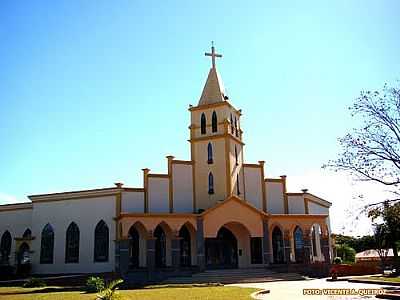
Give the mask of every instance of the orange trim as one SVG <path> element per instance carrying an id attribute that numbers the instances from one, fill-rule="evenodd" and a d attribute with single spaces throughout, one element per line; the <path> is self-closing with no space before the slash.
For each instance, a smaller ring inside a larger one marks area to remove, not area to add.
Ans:
<path id="1" fill-rule="evenodd" d="M 119 220 L 120 220 L 124 218 L 152 218 L 156 217 L 169 218 L 182 218 L 180 217 L 187 218 L 194 218 L 198 216 L 197 214 L 183 213 L 144 213 L 146 214 L 140 213 L 121 213 L 121 214 L 118 219 Z"/>
<path id="2" fill-rule="evenodd" d="M 144 184 L 143 182 L 144 188 L 144 212 L 147 213 L 148 211 L 149 206 L 148 199 L 148 174 L 150 170 L 151 169 L 145 168 L 143 170 L 142 168 L 143 174 L 143 178 Z"/>
<path id="3" fill-rule="evenodd" d="M 304 206 L 305 214 L 309 214 L 309 211 L 308 202 L 307 198 L 304 198 Z"/>
<path id="4" fill-rule="evenodd" d="M 262 198 L 262 208 L 265 213 L 267 211 L 266 192 L 264 178 L 264 167 L 265 161 L 259 161 L 259 165 L 261 169 L 261 180 Z"/>
<path id="5" fill-rule="evenodd" d="M 241 110 L 238 110 L 231 105 L 228 101 L 223 101 L 225 102 L 220 102 L 209 104 L 200 105 L 196 106 L 190 106 L 188 110 L 192 112 L 192 111 L 205 110 L 210 109 L 208 108 L 213 108 L 227 105 L 229 107 L 234 110 L 234 112 L 241 116 L 242 114 Z"/>
<path id="6" fill-rule="evenodd" d="M 6 204 L 0 205 L 0 212 L 5 211 L 13 211 L 17 210 L 32 209 L 33 207 L 32 203 L 30 202 L 24 202 L 24 203 Z"/>
<path id="7" fill-rule="evenodd" d="M 280 178 L 265 178 L 264 181 L 267 182 L 282 182 L 282 179 Z"/>
<path id="8" fill-rule="evenodd" d="M 230 201 L 236 201 L 243 205 L 260 214 L 266 217 L 270 216 L 269 215 L 268 213 L 258 210 L 258 209 L 246 201 L 241 200 L 241 199 L 234 195 L 231 196 L 223 201 L 218 203 L 214 206 L 201 213 L 200 216 L 203 217 L 212 211 L 218 208 L 226 203 Z"/>
<path id="9" fill-rule="evenodd" d="M 262 168 L 262 166 L 258 164 L 244 163 L 246 164 L 243 164 L 244 167 L 253 168 Z"/>
<path id="10" fill-rule="evenodd" d="M 172 162 L 174 158 L 174 156 L 167 156 L 168 162 L 169 188 L 169 209 L 170 213 L 173 213 L 173 177 L 172 166 Z"/>
<path id="11" fill-rule="evenodd" d="M 283 196 L 284 206 L 284 210 L 285 214 L 289 214 L 288 198 L 287 194 L 286 181 L 286 175 L 282 175 L 281 177 L 283 185 Z"/>
<path id="12" fill-rule="evenodd" d="M 313 200 L 309 198 L 305 198 L 308 202 L 312 202 L 313 203 L 329 209 L 330 207 L 330 206 L 323 204 L 317 201 Z"/>
<path id="13" fill-rule="evenodd" d="M 231 138 L 241 145 L 245 145 L 243 142 L 234 136 L 230 134 L 226 133 L 222 134 L 218 134 L 209 136 L 205 136 L 194 138 L 189 139 L 191 140 L 187 140 L 192 143 L 193 142 L 217 139 L 221 138 L 225 138 L 227 137 Z"/>
<path id="14" fill-rule="evenodd" d="M 171 163 L 176 164 L 191 165 L 192 165 L 195 163 L 192 161 L 176 160 L 175 159 L 171 161 L 173 162 Z"/>
<path id="15" fill-rule="evenodd" d="M 169 178 L 169 175 L 167 174 L 161 174 L 151 173 L 153 174 L 148 174 L 148 177 L 159 178 Z"/>

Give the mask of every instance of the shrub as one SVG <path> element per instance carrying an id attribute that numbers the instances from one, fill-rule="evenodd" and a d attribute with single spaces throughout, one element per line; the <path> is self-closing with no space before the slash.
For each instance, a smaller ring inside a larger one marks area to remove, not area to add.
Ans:
<path id="1" fill-rule="evenodd" d="M 352 248 L 349 246 L 345 244 L 341 244 L 343 245 L 338 245 L 336 246 L 337 254 L 338 257 L 341 257 L 342 261 L 350 262 L 350 263 L 355 261 L 355 259 L 356 251 Z"/>
<path id="2" fill-rule="evenodd" d="M 335 265 L 336 264 L 341 264 L 342 262 L 342 261 L 341 257 L 335 257 L 333 261 Z"/>
<path id="3" fill-rule="evenodd" d="M 121 297 L 119 293 L 117 291 L 118 287 L 123 281 L 122 279 L 118 279 L 113 281 L 112 281 L 108 284 L 106 288 L 102 290 L 98 295 L 97 293 L 97 299 L 102 300 L 114 300 L 121 299 Z"/>
<path id="4" fill-rule="evenodd" d="M 101 291 L 105 288 L 105 284 L 103 279 L 99 277 L 97 277 L 91 276 L 93 277 L 89 277 L 86 282 L 86 291 L 90 293 L 96 293 Z"/>
<path id="5" fill-rule="evenodd" d="M 33 278 L 29 278 L 27 282 L 24 283 L 23 287 L 28 288 L 45 287 L 46 285 L 45 281 L 39 278 L 35 278 L 31 277 Z"/>

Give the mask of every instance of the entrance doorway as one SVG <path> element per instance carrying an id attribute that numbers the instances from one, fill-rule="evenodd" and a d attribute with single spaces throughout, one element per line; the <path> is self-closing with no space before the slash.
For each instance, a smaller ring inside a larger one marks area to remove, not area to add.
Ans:
<path id="1" fill-rule="evenodd" d="M 237 239 L 231 231 L 224 227 L 222 227 L 218 232 L 216 238 L 207 238 L 205 241 L 205 250 L 207 267 L 216 269 L 223 268 L 238 268 L 238 254 Z"/>
<path id="2" fill-rule="evenodd" d="M 138 268 L 139 266 L 139 234 L 135 227 L 133 226 L 132 226 L 129 231 L 129 247 L 130 263 L 129 267 L 132 269 Z"/>

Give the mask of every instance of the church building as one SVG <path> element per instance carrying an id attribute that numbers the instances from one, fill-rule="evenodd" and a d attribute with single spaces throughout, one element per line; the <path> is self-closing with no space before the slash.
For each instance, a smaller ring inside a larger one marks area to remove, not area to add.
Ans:
<path id="1" fill-rule="evenodd" d="M 241 123 L 242 111 L 236 108 L 226 94 L 216 66 L 216 58 L 220 57 L 213 46 L 207 56 L 211 57 L 212 65 L 197 105 L 190 105 L 188 110 L 190 114 L 189 139 L 191 160 L 180 160 L 171 155 L 166 157 L 166 174 L 157 174 L 143 167 L 143 187 L 126 187 L 120 182 L 111 187 L 28 196 L 29 202 L 16 204 L 0 205 L 0 264 L 17 266 L 29 260 L 34 274 L 119 272 L 123 274 L 136 269 L 155 271 L 162 269 L 177 270 L 193 268 L 199 271 L 218 268 L 268 268 L 275 265 L 331 263 L 332 252 L 329 210 L 331 203 L 304 190 L 300 192 L 287 192 L 287 177 L 269 178 L 263 161 L 246 163 Z"/>

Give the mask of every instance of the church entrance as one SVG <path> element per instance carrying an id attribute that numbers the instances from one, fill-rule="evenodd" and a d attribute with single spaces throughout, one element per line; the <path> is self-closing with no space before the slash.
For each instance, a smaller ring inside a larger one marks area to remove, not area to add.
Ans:
<path id="1" fill-rule="evenodd" d="M 216 238 L 206 238 L 205 243 L 205 250 L 207 267 L 212 269 L 227 268 L 238 268 L 238 254 L 237 239 L 231 231 L 224 227 L 219 230 Z"/>
<path id="2" fill-rule="evenodd" d="M 191 240 L 190 233 L 186 226 L 184 226 L 180 229 L 179 234 L 180 239 L 181 237 L 180 244 L 180 265 L 184 267 L 189 267 L 191 264 Z"/>
<path id="3" fill-rule="evenodd" d="M 154 233 L 154 237 L 156 238 L 155 245 L 155 263 L 156 267 L 161 268 L 166 267 L 166 235 L 164 231 L 160 225 L 158 225 L 155 230 Z"/>

